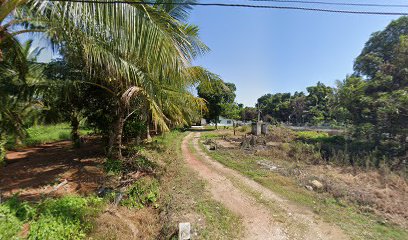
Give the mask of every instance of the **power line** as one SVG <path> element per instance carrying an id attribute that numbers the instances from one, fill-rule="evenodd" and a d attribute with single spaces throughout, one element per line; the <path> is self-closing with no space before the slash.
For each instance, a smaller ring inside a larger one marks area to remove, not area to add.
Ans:
<path id="1" fill-rule="evenodd" d="M 184 2 L 172 3 L 164 2 L 160 5 L 186 5 L 190 6 L 227 7 L 247 8 L 266 9 L 292 10 L 319 12 L 346 14 L 372 15 L 385 15 L 404 16 L 408 16 L 408 12 L 391 12 L 369 11 L 342 10 L 331 9 L 317 8 L 313 8 L 290 6 L 285 6 L 263 5 L 241 4 L 213 3 L 203 3 L 191 2 L 193 3 Z M 98 0 L 49 0 L 55 2 L 63 2 L 82 3 L 105 4 L 132 4 L 136 5 L 145 4 L 156 4 L 153 2 L 137 2 L 126 0 L 96 1 Z"/>
<path id="2" fill-rule="evenodd" d="M 308 4 L 314 4 L 327 5 L 346 6 L 355 6 L 374 7 L 393 7 L 404 8 L 408 7 L 408 5 L 404 4 L 385 4 L 365 3 L 356 3 L 336 2 L 332 2 L 316 1 L 312 1 L 294 0 L 251 0 L 249 1 L 258 2 L 270 2 L 285 3 L 289 3 Z"/>

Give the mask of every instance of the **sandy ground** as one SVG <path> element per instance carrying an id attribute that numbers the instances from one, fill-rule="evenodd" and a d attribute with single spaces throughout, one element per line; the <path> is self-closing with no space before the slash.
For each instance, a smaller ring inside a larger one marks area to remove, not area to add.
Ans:
<path id="1" fill-rule="evenodd" d="M 0 192 L 5 197 L 9 197 L 14 194 L 18 194 L 22 199 L 31 200 L 37 200 L 47 194 L 62 195 L 77 193 L 84 194 L 93 193 L 104 181 L 105 176 L 100 166 L 103 154 L 101 144 L 95 139 L 86 143 L 79 149 L 73 149 L 71 141 L 63 141 L 7 152 L 7 166 L 0 168 Z M 55 189 L 59 184 L 61 184 L 61 188 Z"/>
<path id="2" fill-rule="evenodd" d="M 304 239 L 308 240 L 323 239 L 348 239 L 344 233 L 337 227 L 322 221 L 309 209 L 292 203 L 252 180 L 249 179 L 237 172 L 222 165 L 212 159 L 202 151 L 198 144 L 199 137 L 199 133 L 190 133 L 183 141 L 182 150 L 185 160 L 190 167 L 197 172 L 199 176 L 208 182 L 208 188 L 214 199 L 220 202 L 242 219 L 244 230 L 243 239 L 278 239 Z M 244 191 L 242 187 L 238 187 L 237 183 L 259 194 L 261 198 L 274 203 L 279 209 L 279 214 L 274 214 L 271 208 L 261 203 L 255 199 L 251 193 Z M 282 211 L 285 219 L 289 219 L 290 224 L 279 217 Z M 189 142 L 193 143 L 194 153 L 189 150 Z"/>

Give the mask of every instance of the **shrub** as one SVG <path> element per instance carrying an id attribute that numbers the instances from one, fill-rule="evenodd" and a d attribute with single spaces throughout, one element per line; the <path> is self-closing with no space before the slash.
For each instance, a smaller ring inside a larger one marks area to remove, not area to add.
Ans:
<path id="1" fill-rule="evenodd" d="M 245 133 L 250 131 L 250 126 L 246 125 L 244 125 L 237 128 L 237 130 L 241 132 Z"/>
<path id="2" fill-rule="evenodd" d="M 4 163 L 5 158 L 7 150 L 6 152 L 6 150 L 5 146 L 7 142 L 7 138 L 5 136 L 1 135 L 0 136 L 0 165 L 1 167 Z"/>
<path id="3" fill-rule="evenodd" d="M 297 161 L 302 161 L 315 164 L 320 162 L 322 159 L 321 153 L 320 153 L 319 149 L 316 149 L 316 146 L 312 144 L 305 143 L 299 142 L 294 142 L 290 144 L 289 156 Z"/>
<path id="4" fill-rule="evenodd" d="M 22 223 L 15 215 L 15 214 L 10 207 L 4 204 L 0 206 L 0 240 L 18 239 L 15 236 L 18 234 L 21 229 L 22 225 Z"/>
<path id="5" fill-rule="evenodd" d="M 30 229 L 28 235 L 28 239 L 33 240 L 48 239 L 52 240 L 67 239 L 84 239 L 87 231 L 92 227 L 91 220 L 100 210 L 102 205 L 102 200 L 98 198 L 92 197 L 85 198 L 78 196 L 68 196 L 57 199 L 47 199 L 37 205 L 30 205 L 29 203 L 20 201 L 16 195 L 12 198 L 0 205 L 0 240 L 20 239 L 16 236 L 20 233 L 23 223 L 29 223 Z"/>
<path id="6" fill-rule="evenodd" d="M 158 167 L 155 163 L 151 161 L 147 158 L 143 156 L 137 156 L 133 159 L 132 163 L 137 170 L 145 172 L 152 172 Z"/>
<path id="7" fill-rule="evenodd" d="M 295 132 L 292 130 L 288 128 L 282 127 L 273 126 L 269 126 L 270 137 L 269 135 L 269 137 L 270 141 L 279 142 L 286 142 L 284 143 L 291 142 L 295 137 Z"/>
<path id="8" fill-rule="evenodd" d="M 136 182 L 131 186 L 127 192 L 127 198 L 120 203 L 125 206 L 137 208 L 141 208 L 155 204 L 158 199 L 159 195 L 159 183 L 157 179 L 150 177 L 143 177 Z"/>
<path id="9" fill-rule="evenodd" d="M 122 161 L 116 159 L 112 159 L 108 158 L 104 163 L 104 168 L 107 173 L 109 173 L 118 174 L 122 172 L 123 168 Z"/>
<path id="10" fill-rule="evenodd" d="M 82 229 L 81 222 L 77 220 L 71 221 L 60 217 L 56 217 L 51 215 L 41 215 L 38 220 L 34 221 L 30 226 L 30 232 L 28 238 L 30 240 L 63 240 L 69 239 L 74 240 L 84 239 L 86 235 L 85 233 L 85 229 Z"/>
<path id="11" fill-rule="evenodd" d="M 18 199 L 17 195 L 14 195 L 13 197 L 4 203 L 4 206 L 7 206 L 20 221 L 27 221 L 33 219 L 36 214 L 36 209 L 28 203 L 27 202 L 23 202 Z"/>
<path id="12" fill-rule="evenodd" d="M 85 234 L 91 227 L 90 218 L 94 217 L 101 208 L 102 204 L 102 200 L 98 198 L 92 197 L 85 198 L 78 196 L 66 196 L 59 199 L 47 199 L 38 206 L 38 212 L 40 213 L 37 219 L 31 223 L 30 231 L 28 239 L 32 240 L 37 239 L 73 239 L 73 240 L 85 238 Z"/>

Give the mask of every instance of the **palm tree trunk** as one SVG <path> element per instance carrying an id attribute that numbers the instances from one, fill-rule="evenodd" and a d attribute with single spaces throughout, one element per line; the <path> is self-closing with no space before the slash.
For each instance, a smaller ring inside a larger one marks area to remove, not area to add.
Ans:
<path id="1" fill-rule="evenodd" d="M 122 159 L 122 154 L 121 150 L 122 146 L 122 138 L 123 130 L 125 119 L 124 114 L 125 110 L 123 105 L 119 104 L 117 117 L 115 121 L 112 124 L 112 130 L 109 141 L 108 156 L 109 157 L 115 159 Z"/>
<path id="2" fill-rule="evenodd" d="M 147 114 L 146 129 L 146 137 L 147 141 L 150 141 L 152 139 L 150 133 L 150 119 L 151 121 L 149 110 Z"/>
<path id="3" fill-rule="evenodd" d="M 79 121 L 77 115 L 74 113 L 72 113 L 71 116 L 71 128 L 72 126 L 71 134 L 71 138 L 73 142 L 74 146 L 74 147 L 79 148 L 81 143 L 80 142 L 79 125 Z"/>

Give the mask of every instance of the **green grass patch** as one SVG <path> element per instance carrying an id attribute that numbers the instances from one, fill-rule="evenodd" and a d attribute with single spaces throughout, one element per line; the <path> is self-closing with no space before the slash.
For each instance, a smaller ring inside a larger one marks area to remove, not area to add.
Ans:
<path id="1" fill-rule="evenodd" d="M 233 214 L 227 209 L 222 205 L 215 201 L 211 200 L 204 200 L 197 203 L 197 211 L 205 216 L 206 223 L 207 227 L 203 230 L 201 234 L 202 238 L 207 239 L 234 239 L 240 235 L 242 230 L 239 226 L 240 224 L 240 218 Z"/>
<path id="2" fill-rule="evenodd" d="M 70 140 L 71 128 L 68 123 L 58 123 L 60 124 L 46 125 L 40 125 L 31 127 L 27 129 L 27 137 L 22 140 L 22 145 L 16 146 L 13 139 L 9 139 L 7 145 L 8 150 L 17 147 L 32 146 L 46 143 L 59 141 L 64 140 Z M 88 134 L 92 132 L 92 130 L 82 127 L 79 134 L 84 135 Z"/>
<path id="3" fill-rule="evenodd" d="M 58 199 L 48 199 L 36 204 L 31 204 L 27 202 L 21 201 L 15 196 L 0 205 L 0 239 L 20 239 L 23 224 L 28 224 L 30 228 L 26 238 L 30 240 L 51 239 L 55 240 L 76 239 L 85 239 L 87 232 L 92 229 L 93 218 L 102 210 L 103 203 L 101 199 L 94 197 L 66 196 Z"/>
<path id="4" fill-rule="evenodd" d="M 329 134 L 325 132 L 307 131 L 298 131 L 297 133 L 296 131 L 296 135 L 299 139 L 308 140 L 313 140 L 325 138 L 329 137 Z"/>

